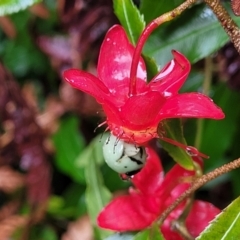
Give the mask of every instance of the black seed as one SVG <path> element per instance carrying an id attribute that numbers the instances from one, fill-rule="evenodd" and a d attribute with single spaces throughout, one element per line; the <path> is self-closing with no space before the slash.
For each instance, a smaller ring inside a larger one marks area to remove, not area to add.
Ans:
<path id="1" fill-rule="evenodd" d="M 127 166 L 124 166 L 124 168 L 127 168 Z"/>

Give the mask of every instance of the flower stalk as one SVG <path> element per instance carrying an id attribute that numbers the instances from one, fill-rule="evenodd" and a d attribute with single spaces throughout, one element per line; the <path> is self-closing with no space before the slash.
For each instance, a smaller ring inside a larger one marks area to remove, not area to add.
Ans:
<path id="1" fill-rule="evenodd" d="M 189 232 L 186 225 L 186 220 L 192 209 L 193 204 L 195 199 L 194 198 L 194 193 L 187 197 L 186 204 L 185 203 L 184 209 L 182 213 L 177 220 L 173 221 L 172 224 L 172 228 L 180 234 L 184 239 L 188 240 L 192 240 L 194 239 Z M 203 173 L 202 168 L 197 162 L 193 161 L 195 169 L 195 178 L 197 177 L 201 177 Z"/>
<path id="2" fill-rule="evenodd" d="M 161 225 L 171 212 L 185 199 L 193 194 L 197 189 L 201 187 L 207 183 L 220 176 L 231 171 L 240 167 L 240 158 L 239 158 L 214 170 L 206 174 L 201 177 L 195 179 L 192 183 L 190 187 L 182 194 L 178 197 L 174 203 L 173 203 L 164 211 L 163 212 L 158 220 L 158 223 Z"/>
<path id="3" fill-rule="evenodd" d="M 136 50 L 135 55 L 139 52 L 134 61 L 138 58 L 137 65 L 137 70 L 134 83 L 130 77 L 131 68 L 132 64 L 135 47 L 130 43 L 124 30 L 121 26 L 115 25 L 108 31 L 101 47 L 97 69 L 97 77 L 89 73 L 76 69 L 72 69 L 66 70 L 63 74 L 65 79 L 71 86 L 89 94 L 95 98 L 102 106 L 107 118 L 106 121 L 111 134 L 125 141 L 139 145 L 143 145 L 153 138 L 158 138 L 157 129 L 159 122 L 165 119 L 172 118 L 188 117 L 195 118 L 205 118 L 220 119 L 224 118 L 224 114 L 220 108 L 216 106 L 210 98 L 198 92 L 180 94 L 179 91 L 187 78 L 191 68 L 190 63 L 187 58 L 176 50 L 172 50 L 173 58 L 159 73 L 158 72 L 150 82 L 147 82 L 147 76 L 146 67 L 143 59 L 140 55 L 141 51 Z M 138 44 L 137 48 L 141 48 L 142 44 Z M 129 92 L 133 95 L 135 96 L 129 97 Z M 149 33 L 152 31 L 146 30 L 145 33 Z M 143 42 L 146 37 L 143 33 Z M 190 149 L 190 153 L 195 152 Z M 170 14 L 165 15 L 163 16 L 170 16 Z M 129 87 L 133 88 L 130 91 Z"/>
<path id="4" fill-rule="evenodd" d="M 212 80 L 213 70 L 213 64 L 212 59 L 211 57 L 207 57 L 205 58 L 204 71 L 204 79 L 202 87 L 202 92 L 208 96 L 209 94 L 210 89 Z M 204 119 L 197 119 L 197 123 L 196 136 L 194 145 L 198 150 L 200 147 L 202 139 L 203 127 L 204 123 Z"/>
<path id="5" fill-rule="evenodd" d="M 149 23 L 144 30 L 139 38 L 135 49 L 131 66 L 130 75 L 129 98 L 130 97 L 137 94 L 136 93 L 136 81 L 137 69 L 142 50 L 145 43 L 148 38 L 153 31 L 159 26 L 164 23 L 172 20 L 176 17 L 178 16 L 185 10 L 193 4 L 197 0 L 188 0 L 183 3 L 171 11 L 168 12 L 158 17 Z"/>
<path id="6" fill-rule="evenodd" d="M 187 199 L 186 203 L 185 208 L 181 215 L 180 216 L 177 220 L 172 222 L 172 228 L 180 234 L 184 239 L 188 240 L 192 240 L 194 239 L 190 234 L 186 226 L 186 220 L 191 210 L 194 200 L 194 196 L 193 194 Z"/>

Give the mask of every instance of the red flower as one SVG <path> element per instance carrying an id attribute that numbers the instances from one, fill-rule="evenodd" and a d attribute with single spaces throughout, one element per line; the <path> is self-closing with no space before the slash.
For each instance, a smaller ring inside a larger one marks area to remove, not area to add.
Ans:
<path id="1" fill-rule="evenodd" d="M 176 51 L 172 51 L 174 59 L 167 64 L 148 84 L 146 81 L 146 71 L 145 64 L 142 58 L 140 59 L 137 72 L 136 94 L 129 97 L 129 87 L 131 82 L 130 75 L 130 71 L 134 49 L 134 47 L 129 41 L 123 28 L 118 25 L 114 25 L 108 32 L 101 47 L 97 69 L 98 77 L 86 72 L 75 69 L 71 69 L 64 72 L 64 77 L 72 86 L 93 96 L 102 106 L 107 118 L 107 123 L 113 135 L 117 136 L 122 139 L 141 144 L 157 136 L 157 126 L 160 121 L 167 118 L 175 118 L 184 117 L 203 118 L 222 119 L 224 115 L 220 108 L 215 105 L 210 98 L 200 93 L 193 93 L 177 94 L 186 79 L 190 71 L 190 63 L 182 54 Z"/>
<path id="2" fill-rule="evenodd" d="M 176 164 L 165 176 L 159 159 L 155 152 L 151 148 L 146 148 L 148 156 L 147 163 L 140 173 L 134 175 L 132 181 L 136 188 L 130 188 L 129 195 L 121 196 L 113 199 L 111 203 L 104 208 L 98 217 L 98 224 L 100 227 L 116 231 L 132 231 L 145 229 L 151 225 L 170 204 L 174 202 L 176 198 L 188 188 L 190 184 L 187 177 L 194 176 L 194 171 L 189 171 Z M 186 225 L 189 232 L 193 237 L 196 237 L 220 211 L 210 203 L 202 201 L 194 201 L 191 211 L 186 220 Z M 162 232 L 167 240 L 178 240 L 182 239 L 178 233 L 174 232 L 171 228 L 171 222 L 176 219 L 182 213 L 185 203 L 183 202 L 170 214 L 161 227 Z"/>

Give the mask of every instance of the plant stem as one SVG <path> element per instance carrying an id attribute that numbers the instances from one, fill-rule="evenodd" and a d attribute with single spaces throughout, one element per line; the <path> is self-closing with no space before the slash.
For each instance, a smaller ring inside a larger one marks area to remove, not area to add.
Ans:
<path id="1" fill-rule="evenodd" d="M 211 86 L 213 69 L 213 65 L 212 58 L 210 57 L 206 57 L 205 60 L 205 64 L 204 69 L 205 67 L 204 75 L 203 88 L 202 92 L 204 93 L 202 94 L 209 95 L 210 90 Z"/>
<path id="2" fill-rule="evenodd" d="M 203 153 L 199 152 L 197 148 L 190 146 L 186 146 L 186 145 L 169 138 L 162 136 L 159 134 L 159 138 L 164 141 L 171 144 L 179 147 L 183 149 L 191 156 L 196 156 L 201 157 L 206 159 L 210 158 L 208 156 Z"/>
<path id="3" fill-rule="evenodd" d="M 188 231 L 187 227 L 186 226 L 186 219 L 191 210 L 193 203 L 194 199 L 194 195 L 192 194 L 187 200 L 185 205 L 184 210 L 180 216 L 177 220 L 172 222 L 171 227 L 181 235 L 184 239 L 189 240 L 193 240 L 193 238 Z"/>
<path id="4" fill-rule="evenodd" d="M 155 19 L 146 26 L 146 27 L 139 38 L 133 55 L 133 58 L 131 66 L 130 76 L 129 97 L 135 95 L 136 93 L 136 79 L 137 69 L 142 50 L 145 43 L 150 34 L 159 26 L 163 23 L 171 20 L 178 16 L 185 10 L 194 3 L 195 3 L 196 0 L 187 0 L 179 6 L 177 7 L 173 10 L 166 13 Z"/>
<path id="5" fill-rule="evenodd" d="M 231 6 L 233 11 L 236 16 L 240 16 L 240 10 L 239 5 L 240 7 L 239 2 L 239 0 L 231 0 Z"/>
<path id="6" fill-rule="evenodd" d="M 158 220 L 158 223 L 161 225 L 167 217 L 183 200 L 191 195 L 195 191 L 202 186 L 208 182 L 222 175 L 235 169 L 240 167 L 240 158 L 239 158 L 212 171 L 200 177 L 195 179 L 192 183 L 190 187 L 181 195 L 176 199 L 174 203 L 173 203 L 163 212 Z"/>
<path id="7" fill-rule="evenodd" d="M 188 240 L 192 240 L 194 239 L 188 231 L 187 227 L 186 226 L 186 220 L 191 210 L 194 200 L 194 193 L 187 198 L 186 203 L 184 207 L 184 209 L 180 216 L 179 216 L 177 220 L 173 221 L 171 224 L 172 229 L 173 229 L 179 233 L 184 239 Z M 195 173 L 195 177 L 201 177 L 202 175 L 202 169 L 200 165 L 196 162 L 194 160 Z"/>
<path id="8" fill-rule="evenodd" d="M 229 36 L 234 45 L 234 46 L 239 53 L 240 53 L 240 30 L 237 25 L 233 20 L 221 3 L 220 0 L 204 0 L 206 4 L 210 7 L 217 17 L 222 26 L 226 32 Z"/>
<path id="9" fill-rule="evenodd" d="M 203 87 L 203 91 L 202 89 L 203 94 L 208 95 L 209 95 L 210 88 L 212 79 L 213 66 L 212 59 L 211 57 L 207 57 L 206 59 L 205 57 L 204 72 L 204 76 Z M 197 121 L 197 125 L 196 136 L 194 146 L 198 149 L 199 149 L 202 141 L 202 133 L 203 129 L 204 119 L 198 119 Z"/>

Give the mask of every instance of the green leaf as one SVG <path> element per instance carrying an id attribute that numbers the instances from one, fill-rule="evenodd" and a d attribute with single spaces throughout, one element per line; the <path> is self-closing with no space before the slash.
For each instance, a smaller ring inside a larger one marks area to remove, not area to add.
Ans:
<path id="1" fill-rule="evenodd" d="M 32 5 L 41 1 L 42 0 L 1 0 L 0 3 L 0 16 L 1 16 L 17 12 L 21 10 L 23 10 Z"/>
<path id="2" fill-rule="evenodd" d="M 87 186 L 86 195 L 86 202 L 89 215 L 94 226 L 97 226 L 96 221 L 97 216 L 104 206 L 109 202 L 111 198 L 111 194 L 108 189 L 107 189 L 103 183 L 103 181 L 101 173 L 99 169 L 99 164 L 97 163 L 97 159 L 99 158 L 97 149 L 96 145 L 103 145 L 98 142 L 95 142 L 95 145 L 91 144 L 90 147 L 91 147 L 91 151 L 88 156 L 89 156 L 88 163 L 85 168 L 85 174 Z M 98 229 L 96 230 L 99 235 L 100 235 L 101 239 L 103 239 L 108 236 L 109 236 L 110 232 L 104 230 Z"/>
<path id="3" fill-rule="evenodd" d="M 179 17 L 175 20 L 161 26 L 149 37 L 144 49 L 144 54 L 153 57 L 157 62 L 161 66 L 165 65 L 172 58 L 171 51 L 173 49 L 180 51 L 189 59 L 192 64 L 210 55 L 224 45 L 224 44 L 230 40 L 211 10 L 203 4 L 197 5 L 186 11 Z M 240 25 L 240 18 L 234 17 L 232 18 Z M 228 10 L 230 10 L 229 5 L 226 5 Z"/>
<path id="4" fill-rule="evenodd" d="M 219 121 L 213 120 L 204 120 L 204 127 L 202 135 L 203 139 L 200 146 L 201 151 L 205 153 L 210 156 L 210 159 L 204 163 L 205 167 L 208 171 L 213 169 L 222 164 L 224 164 L 225 158 L 224 160 L 224 155 L 231 145 L 234 137 L 239 125 L 240 110 L 239 105 L 240 100 L 240 96 L 238 92 L 233 92 L 227 87 L 225 83 L 220 83 L 217 87 L 214 92 L 213 98 L 215 102 L 219 106 L 220 106 L 225 114 L 225 118 Z M 217 144 L 215 143 L 217 139 Z"/>
<path id="5" fill-rule="evenodd" d="M 96 136 L 86 148 L 78 155 L 76 160 L 76 164 L 78 168 L 85 168 L 88 164 L 92 156 L 93 151 L 95 155 L 94 156 L 95 160 L 98 164 L 102 164 L 104 161 L 103 153 L 103 149 L 102 148 L 104 143 L 109 135 L 110 134 L 107 133 L 103 134 Z"/>
<path id="6" fill-rule="evenodd" d="M 54 232 L 54 228 L 53 228 L 49 226 L 50 227 L 45 227 L 45 228 L 41 230 L 41 235 L 40 233 L 39 239 L 50 240 L 57 240 L 58 238 L 58 237 L 55 231 Z"/>
<path id="7" fill-rule="evenodd" d="M 31 229 L 29 239 L 40 240 L 57 240 L 59 239 L 57 235 L 56 231 L 52 226 L 44 225 L 43 224 L 41 225 L 31 227 Z M 13 238 L 14 239 L 21 239 L 22 235 L 21 233 L 21 235 Z"/>
<path id="8" fill-rule="evenodd" d="M 157 76 L 157 74 L 159 70 L 155 60 L 151 57 L 145 56 L 143 56 L 145 64 L 146 64 L 147 72 L 147 77 L 150 82 L 152 78 L 153 79 L 156 74 Z"/>
<path id="9" fill-rule="evenodd" d="M 172 10 L 176 7 L 180 5 L 185 0 L 170 0 L 172 1 L 166 0 L 142 0 L 141 3 L 140 7 L 140 11 L 144 16 L 145 21 L 148 23 L 152 20 L 156 18 L 164 13 L 168 12 L 168 11 Z"/>
<path id="10" fill-rule="evenodd" d="M 187 146 L 187 144 L 184 138 L 183 133 L 181 122 L 179 119 L 168 119 L 163 121 L 158 129 L 158 134 L 169 138 L 174 140 Z M 179 147 L 166 142 L 162 140 L 160 140 L 161 144 L 163 147 L 176 162 L 186 169 L 191 170 L 193 169 L 193 163 L 192 158 L 188 155 L 186 151 Z"/>
<path id="11" fill-rule="evenodd" d="M 214 239 L 221 240 L 231 240 L 240 239 L 240 197 L 238 197 L 212 221 L 208 227 L 200 234 L 201 235 L 195 239 L 197 240 L 210 240 Z"/>
<path id="12" fill-rule="evenodd" d="M 62 120 L 58 131 L 54 134 L 53 139 L 54 144 L 56 149 L 56 157 L 55 162 L 58 168 L 64 173 L 70 177 L 77 182 L 81 183 L 85 183 L 84 174 L 84 169 L 77 166 L 77 158 L 80 152 L 84 149 L 85 143 L 83 138 L 80 134 L 78 130 L 78 120 L 75 116 L 71 116 Z"/>
<path id="13" fill-rule="evenodd" d="M 133 240 L 164 240 L 164 238 L 160 231 L 160 230 L 159 226 L 155 225 L 149 229 L 143 231 L 139 233 L 135 236 Z"/>
<path id="14" fill-rule="evenodd" d="M 204 77 L 204 73 L 199 71 L 197 71 L 193 69 L 190 73 L 187 79 L 184 84 L 181 88 L 179 92 L 182 93 L 191 92 L 195 92 L 202 88 L 202 85 Z"/>
<path id="15" fill-rule="evenodd" d="M 0 57 L 5 65 L 12 73 L 17 78 L 27 79 L 30 75 L 32 79 L 36 79 L 43 75 L 46 77 L 53 73 L 46 55 L 43 54 L 37 46 L 36 48 L 36 43 L 33 39 L 31 29 L 25 26 L 31 25 L 33 19 L 31 13 L 27 11 L 22 11 L 11 16 L 11 20 L 16 28 L 18 33 L 16 37 L 10 41 L 6 38 L 0 39 Z M 56 82 L 52 83 L 51 78 L 47 78 L 48 86 L 51 84 L 56 84 Z M 46 26 L 50 23 L 45 23 Z M 36 83 L 36 81 L 31 81 Z"/>
<path id="16" fill-rule="evenodd" d="M 122 25 L 124 27 L 131 42 L 135 45 L 137 41 L 145 26 L 145 23 L 143 17 L 140 13 L 136 6 L 133 4 L 132 0 L 114 0 L 114 11 L 115 13 Z"/>
<path id="17" fill-rule="evenodd" d="M 84 214 L 86 214 L 85 192 L 86 188 L 77 183 L 73 183 L 63 192 L 65 193 L 61 193 L 61 196 L 52 195 L 49 200 L 48 203 L 48 214 L 55 218 L 68 218 L 75 219 Z"/>

